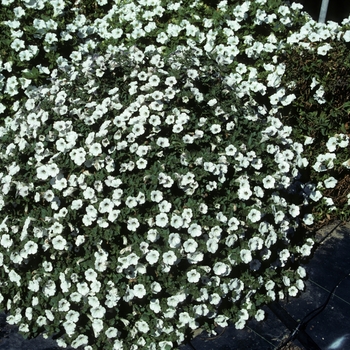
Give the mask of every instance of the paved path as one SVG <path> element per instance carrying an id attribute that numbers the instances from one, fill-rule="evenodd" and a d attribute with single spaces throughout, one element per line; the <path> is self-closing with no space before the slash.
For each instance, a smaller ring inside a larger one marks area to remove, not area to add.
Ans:
<path id="1" fill-rule="evenodd" d="M 23 338 L 18 332 L 18 327 L 6 323 L 6 316 L 4 313 L 0 313 L 0 350 L 60 350 L 64 348 L 62 348 L 57 346 L 56 342 L 51 339 L 45 339 L 41 336 L 37 337 L 38 338 L 28 340 Z M 70 346 L 64 349 L 66 350 L 72 349 Z"/>

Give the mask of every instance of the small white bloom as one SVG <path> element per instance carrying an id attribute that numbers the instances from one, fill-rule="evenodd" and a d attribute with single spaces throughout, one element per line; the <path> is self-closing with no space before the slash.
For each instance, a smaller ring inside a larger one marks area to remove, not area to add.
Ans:
<path id="1" fill-rule="evenodd" d="M 246 322 L 245 320 L 241 319 L 239 319 L 235 324 L 235 328 L 239 330 L 240 330 L 244 329 Z"/>
<path id="2" fill-rule="evenodd" d="M 194 239 L 190 238 L 191 239 L 186 240 L 183 244 L 184 249 L 186 253 L 194 253 L 196 250 L 198 246 L 198 244 Z"/>
<path id="3" fill-rule="evenodd" d="M 275 178 L 270 175 L 267 175 L 263 180 L 263 185 L 265 189 L 271 189 L 275 187 Z"/>
<path id="4" fill-rule="evenodd" d="M 168 217 L 166 213 L 161 213 L 157 215 L 156 216 L 156 225 L 159 227 L 165 227 L 167 226 L 169 221 Z"/>
<path id="5" fill-rule="evenodd" d="M 12 246 L 13 242 L 13 241 L 10 236 L 9 234 L 4 234 L 1 236 L 1 240 L 0 243 L 4 248 L 8 248 Z"/>
<path id="6" fill-rule="evenodd" d="M 306 276 L 306 271 L 304 267 L 300 266 L 299 266 L 297 270 L 298 275 L 302 278 L 305 278 Z"/>
<path id="7" fill-rule="evenodd" d="M 280 251 L 279 256 L 281 261 L 283 262 L 287 261 L 290 256 L 290 253 L 288 249 L 282 249 L 284 250 Z"/>
<path id="8" fill-rule="evenodd" d="M 154 250 L 150 250 L 147 254 L 146 256 L 146 260 L 148 261 L 150 265 L 152 265 L 156 263 L 157 263 L 158 259 L 159 259 L 159 255 L 160 255 L 158 251 Z"/>
<path id="9" fill-rule="evenodd" d="M 200 225 L 196 224 L 191 224 L 189 228 L 188 227 L 188 232 L 191 236 L 192 237 L 198 237 L 202 235 L 202 229 Z"/>
<path id="10" fill-rule="evenodd" d="M 103 306 L 99 305 L 97 306 L 95 306 L 90 309 L 91 315 L 94 318 L 103 318 L 105 314 L 106 310 Z"/>
<path id="11" fill-rule="evenodd" d="M 147 294 L 147 292 L 143 284 L 135 284 L 133 288 L 134 294 L 137 297 L 141 299 Z"/>
<path id="12" fill-rule="evenodd" d="M 194 269 L 193 269 L 187 272 L 187 278 L 188 282 L 192 283 L 196 283 L 199 282 L 201 276 L 199 272 L 198 272 Z"/>
<path id="13" fill-rule="evenodd" d="M 218 239 L 214 238 L 210 238 L 206 243 L 208 252 L 213 253 L 211 254 L 215 254 L 218 249 L 219 245 L 218 247 Z"/>
<path id="14" fill-rule="evenodd" d="M 334 188 L 336 185 L 338 181 L 333 177 L 331 177 L 327 178 L 325 181 L 324 179 L 324 184 L 326 188 Z"/>
<path id="15" fill-rule="evenodd" d="M 163 257 L 163 262 L 168 265 L 172 265 L 177 261 L 177 257 L 173 251 L 168 251 L 164 253 L 163 254 L 162 259 Z"/>
<path id="16" fill-rule="evenodd" d="M 261 217 L 261 212 L 255 209 L 251 209 L 248 215 L 247 214 L 247 219 L 248 219 L 252 222 L 254 223 L 260 221 Z"/>
<path id="17" fill-rule="evenodd" d="M 140 321 L 136 321 L 135 324 L 135 325 L 139 332 L 144 333 L 148 333 L 150 329 L 148 324 L 145 321 L 141 320 Z"/>
<path id="18" fill-rule="evenodd" d="M 298 289 L 294 286 L 292 286 L 288 288 L 288 292 L 290 296 L 295 297 L 298 293 Z"/>
<path id="19" fill-rule="evenodd" d="M 140 225 L 140 224 L 137 218 L 129 218 L 127 222 L 127 228 L 130 232 L 131 231 L 135 232 Z"/>
<path id="20" fill-rule="evenodd" d="M 226 276 L 231 272 L 231 268 L 226 264 L 222 262 L 216 262 L 213 268 L 214 273 L 219 276 L 222 275 L 222 276 Z"/>
<path id="21" fill-rule="evenodd" d="M 252 260 L 252 255 L 250 250 L 246 249 L 242 249 L 240 252 L 240 256 L 242 261 L 247 264 L 251 262 Z"/>
<path id="22" fill-rule="evenodd" d="M 114 338 L 118 336 L 118 329 L 114 327 L 109 327 L 106 331 L 105 333 L 108 339 L 109 338 Z"/>
<path id="23" fill-rule="evenodd" d="M 181 228 L 183 225 L 183 218 L 181 216 L 174 214 L 173 214 L 170 221 L 170 225 L 176 229 Z"/>
<path id="24" fill-rule="evenodd" d="M 314 218 L 312 214 L 305 214 L 303 218 L 303 222 L 307 225 L 312 225 L 314 222 Z"/>
<path id="25" fill-rule="evenodd" d="M 221 126 L 218 124 L 213 124 L 212 126 L 211 124 L 210 130 L 213 134 L 217 134 L 221 132 Z"/>
<path id="26" fill-rule="evenodd" d="M 257 311 L 255 315 L 255 319 L 260 322 L 260 321 L 264 320 L 265 316 L 265 314 L 264 310 L 261 309 Z"/>
<path id="27" fill-rule="evenodd" d="M 52 242 L 54 249 L 60 250 L 64 250 L 67 244 L 67 241 L 60 235 L 56 235 L 52 240 Z"/>
<path id="28" fill-rule="evenodd" d="M 168 242 L 170 247 L 173 248 L 179 248 L 181 245 L 181 238 L 179 234 L 177 233 L 171 233 L 168 238 Z"/>

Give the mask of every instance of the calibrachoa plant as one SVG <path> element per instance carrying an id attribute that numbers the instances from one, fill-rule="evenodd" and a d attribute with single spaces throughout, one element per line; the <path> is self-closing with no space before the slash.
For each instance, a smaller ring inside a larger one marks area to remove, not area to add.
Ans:
<path id="1" fill-rule="evenodd" d="M 294 32 L 310 20 L 295 3 L 289 8 L 280 1 L 222 1 L 212 6 L 196 0 L 171 3 L 159 1 L 76 2 L 72 5 L 53 1 L 2 1 L 8 19 L 1 24 L 11 49 L 1 64 L 3 125 L 0 129 L 1 186 L 0 205 L 0 306 L 11 314 L 6 320 L 30 337 L 43 333 L 47 336 L 56 335 L 58 345 L 89 349 L 170 349 L 180 344 L 198 328 L 209 330 L 232 323 L 241 330 L 250 318 L 264 319 L 263 305 L 273 300 L 296 295 L 304 288 L 305 269 L 299 263 L 311 254 L 314 241 L 305 228 L 314 225 L 313 204 L 322 200 L 326 210 L 333 210 L 334 202 L 323 195 L 323 190 L 336 187 L 337 179 L 326 174 L 336 165 L 350 167 L 344 151 L 350 140 L 344 132 L 328 139 L 317 159 L 305 157 L 315 139 L 305 134 L 294 140 L 292 127 L 283 122 L 283 109 L 293 105 L 297 97 L 282 81 L 287 66 L 277 58 L 287 49 Z M 350 42 L 350 32 L 344 27 L 324 26 L 340 40 Z M 313 183 L 307 175 L 310 169 L 325 175 L 321 182 Z M 322 104 L 322 92 L 316 92 L 317 97 Z M 321 56 L 326 50 L 315 47 Z"/>

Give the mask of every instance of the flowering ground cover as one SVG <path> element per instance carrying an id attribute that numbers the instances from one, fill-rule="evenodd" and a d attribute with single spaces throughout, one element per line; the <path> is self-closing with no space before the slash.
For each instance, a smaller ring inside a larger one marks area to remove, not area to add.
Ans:
<path id="1" fill-rule="evenodd" d="M 20 1 L 2 0 L 0 53 L 1 122 L 0 131 L 1 184 L 0 205 L 0 307 L 10 313 L 7 321 L 18 326 L 28 338 L 41 333 L 56 336 L 58 345 L 86 349 L 172 349 L 193 335 L 198 328 L 209 330 L 232 323 L 241 330 L 249 318 L 265 319 L 261 306 L 273 300 L 296 296 L 304 287 L 305 270 L 299 265 L 313 252 L 313 229 L 326 217 L 349 218 L 349 169 L 348 102 L 350 22 L 317 24 L 296 4 L 288 6 L 281 1 L 188 1 L 170 2 L 157 0 L 126 1 Z"/>

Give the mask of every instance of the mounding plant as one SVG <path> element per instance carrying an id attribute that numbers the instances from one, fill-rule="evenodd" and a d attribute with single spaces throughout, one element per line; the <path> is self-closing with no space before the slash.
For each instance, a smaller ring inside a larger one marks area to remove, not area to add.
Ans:
<path id="1" fill-rule="evenodd" d="M 22 10 L 12 1 L 3 1 L 10 19 L 2 23 L 11 51 L 5 54 L 9 61 L 2 64 L 2 112 L 6 115 L 0 128 L 1 189 L 0 200 L 0 307 L 8 312 L 7 322 L 19 325 L 19 330 L 29 338 L 37 335 L 54 336 L 60 346 L 89 349 L 171 349 L 182 343 L 200 328 L 211 331 L 217 326 L 225 327 L 230 322 L 242 330 L 249 318 L 264 319 L 263 305 L 273 300 L 296 295 L 304 289 L 305 269 L 300 265 L 311 253 L 314 242 L 311 228 L 315 222 L 314 207 L 323 199 L 323 190 L 335 188 L 338 179 L 326 175 L 335 166 L 347 166 L 345 152 L 349 139 L 345 133 L 327 137 L 317 159 L 309 158 L 315 139 L 301 131 L 298 135 L 288 123 L 287 112 L 300 105 L 292 86 L 282 85 L 287 63 L 278 59 L 291 49 L 287 40 L 309 20 L 295 4 L 288 8 L 279 1 L 260 1 L 210 4 L 194 0 L 169 4 L 159 1 L 115 1 L 112 6 L 104 1 L 75 3 L 73 7 L 42 1 L 24 3 Z M 325 176 L 320 184 L 310 180 L 310 167 Z M 337 39 L 346 41 L 349 35 L 345 25 Z M 16 56 L 26 43 L 25 38 L 32 51 Z M 323 209 L 326 213 L 335 203 L 325 200 Z"/>

